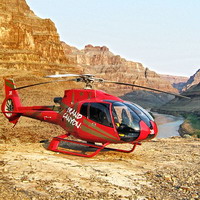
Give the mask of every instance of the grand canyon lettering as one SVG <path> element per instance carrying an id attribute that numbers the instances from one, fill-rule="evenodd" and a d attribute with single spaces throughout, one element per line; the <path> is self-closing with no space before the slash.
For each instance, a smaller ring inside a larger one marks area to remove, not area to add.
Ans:
<path id="1" fill-rule="evenodd" d="M 80 128 L 81 124 L 81 123 L 76 120 L 78 120 L 82 118 L 82 115 L 79 113 L 74 109 L 70 107 L 68 108 L 67 109 L 66 113 L 64 113 L 63 118 L 69 123 L 73 126 L 77 127 L 75 128 Z"/>

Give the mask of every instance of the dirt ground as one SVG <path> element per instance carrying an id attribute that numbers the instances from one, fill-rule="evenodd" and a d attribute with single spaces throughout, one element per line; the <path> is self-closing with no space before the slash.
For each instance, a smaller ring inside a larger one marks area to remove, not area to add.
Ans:
<path id="1" fill-rule="evenodd" d="M 148 199 L 200 199 L 200 140 L 192 138 L 187 139 L 178 137 L 166 139 L 155 139 L 138 146 L 134 152 L 129 154 L 120 153 L 111 151 L 103 152 L 93 158 L 84 158 L 52 152 L 45 149 L 44 144 L 40 143 L 4 143 L 0 144 L 0 199 L 16 200 L 27 199 L 35 200 L 38 199 L 135 199 L 139 200 Z M 124 145 L 119 146 L 124 147 Z"/>

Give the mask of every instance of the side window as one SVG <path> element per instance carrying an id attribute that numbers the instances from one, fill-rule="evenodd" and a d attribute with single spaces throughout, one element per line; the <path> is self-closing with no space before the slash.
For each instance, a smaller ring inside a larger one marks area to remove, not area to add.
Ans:
<path id="1" fill-rule="evenodd" d="M 112 123 L 109 110 L 109 104 L 99 103 L 92 103 L 90 104 L 89 115 L 89 119 L 90 119 L 98 123 L 106 126 L 113 127 L 112 124 Z"/>
<path id="2" fill-rule="evenodd" d="M 87 113 L 88 107 L 89 104 L 88 103 L 85 103 L 81 106 L 80 113 L 81 114 L 86 117 L 89 115 Z"/>
<path id="3" fill-rule="evenodd" d="M 113 127 L 109 110 L 109 104 L 101 103 L 85 103 L 81 106 L 80 113 L 81 114 L 86 117 L 93 121 L 106 126 Z"/>
<path id="4" fill-rule="evenodd" d="M 86 117 L 90 119 L 95 122 L 96 122 L 105 126 L 113 127 L 110 115 L 109 106 L 109 104 L 103 103 L 85 103 L 81 106 L 80 113 L 81 114 Z"/>

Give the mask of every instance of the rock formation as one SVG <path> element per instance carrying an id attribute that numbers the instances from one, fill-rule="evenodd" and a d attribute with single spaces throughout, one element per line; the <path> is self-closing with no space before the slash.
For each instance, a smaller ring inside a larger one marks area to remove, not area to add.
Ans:
<path id="1" fill-rule="evenodd" d="M 110 52 L 108 47 L 104 46 L 100 47 L 101 46 L 92 46 L 91 44 L 85 46 L 84 50 L 79 50 L 75 48 L 71 48 L 70 57 L 74 62 L 76 60 L 77 64 L 82 66 L 84 72 L 87 73 L 95 74 L 96 76 L 104 78 L 108 80 L 117 81 L 136 84 L 150 87 L 166 91 L 171 91 L 176 92 L 176 89 L 173 88 L 167 80 L 161 79 L 159 75 L 145 67 L 140 63 L 136 62 L 128 61 L 118 55 L 115 55 L 111 52 Z M 117 89 L 118 95 L 132 90 L 132 88 L 125 86 L 117 86 L 110 84 L 107 88 L 108 90 L 113 92 Z M 62 44 L 65 46 L 67 45 Z M 105 90 L 105 85 L 104 88 Z"/>
<path id="2" fill-rule="evenodd" d="M 180 92 L 185 91 L 190 88 L 190 87 L 199 83 L 200 81 L 200 69 L 193 75 L 189 77 L 191 78 L 179 76 L 167 75 L 160 74 L 161 78 L 162 78 L 166 80 L 170 81 L 170 82 L 175 89 L 176 87 L 179 91 Z"/>
<path id="3" fill-rule="evenodd" d="M 163 74 L 159 74 L 161 78 L 165 79 L 163 80 L 168 80 L 174 88 L 178 89 L 178 90 L 180 93 L 185 86 L 187 81 L 188 81 L 188 77 L 181 76 L 167 75 Z"/>
<path id="4" fill-rule="evenodd" d="M 161 106 L 165 104 L 174 98 L 174 96 L 161 93 L 157 93 L 149 91 L 139 90 L 135 91 L 134 91 L 127 93 L 119 98 L 122 98 L 123 100 L 130 101 L 131 101 L 147 109 Z"/>
<path id="5" fill-rule="evenodd" d="M 61 44 L 57 30 L 54 23 L 49 19 L 42 19 L 36 16 L 30 9 L 25 0 L 1 0 L 0 5 L 0 67 L 4 68 L 29 69 L 47 69 L 56 70 L 64 68 L 66 72 L 74 71 L 73 67 L 70 62 L 65 55 L 62 44 Z"/>
<path id="6" fill-rule="evenodd" d="M 191 87 L 186 91 L 182 93 L 182 95 L 190 97 L 192 99 L 176 98 L 174 99 L 169 102 L 163 106 L 155 110 L 161 113 L 176 114 L 185 114 L 192 113 L 198 115 L 200 115 L 200 94 L 200 83 L 196 85 L 194 85 Z"/>
<path id="7" fill-rule="evenodd" d="M 188 89 L 194 85 L 198 84 L 200 81 L 200 69 L 198 70 L 197 71 L 197 72 L 189 78 L 184 87 L 183 90 L 187 90 Z"/>

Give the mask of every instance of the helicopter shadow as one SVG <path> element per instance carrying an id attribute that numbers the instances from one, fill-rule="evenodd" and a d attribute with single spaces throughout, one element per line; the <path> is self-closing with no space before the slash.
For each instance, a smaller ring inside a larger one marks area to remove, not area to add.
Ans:
<path id="1" fill-rule="evenodd" d="M 70 152 L 79 153 L 87 155 L 87 153 L 94 153 L 98 148 L 87 146 L 83 145 L 85 144 L 89 144 L 87 142 L 83 142 L 81 141 L 83 144 L 68 143 L 63 141 L 60 141 L 58 148 L 60 150 L 62 150 Z M 51 141 L 45 140 L 39 142 L 42 143 L 43 143 L 43 147 L 47 150 L 49 150 L 48 148 L 50 144 Z M 113 150 L 105 148 L 100 151 L 102 152 L 106 152 L 111 151 Z M 98 146 L 99 147 L 103 145 L 101 145 L 92 143 L 92 145 Z"/>

